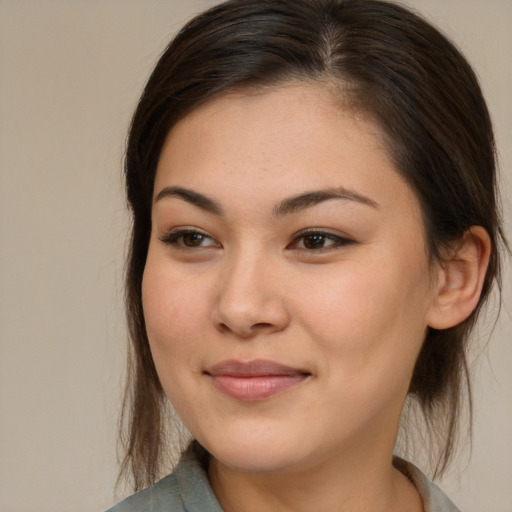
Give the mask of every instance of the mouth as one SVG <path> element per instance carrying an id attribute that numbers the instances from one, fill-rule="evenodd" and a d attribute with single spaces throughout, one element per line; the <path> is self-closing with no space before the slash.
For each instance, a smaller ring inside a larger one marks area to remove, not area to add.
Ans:
<path id="1" fill-rule="evenodd" d="M 214 365 L 205 372 L 211 379 L 213 384 L 219 391 L 232 398 L 243 401 L 260 401 L 296 387 L 310 377 L 310 373 L 301 369 L 288 366 L 273 361 L 261 360 L 255 360 L 247 362 L 228 360 Z"/>

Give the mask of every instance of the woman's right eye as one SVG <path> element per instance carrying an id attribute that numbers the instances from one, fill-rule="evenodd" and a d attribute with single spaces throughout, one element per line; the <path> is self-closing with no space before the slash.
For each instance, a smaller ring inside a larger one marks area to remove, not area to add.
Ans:
<path id="1" fill-rule="evenodd" d="M 159 239 L 166 244 L 175 246 L 182 249 L 212 247 L 218 247 L 221 245 L 208 235 L 206 233 L 194 230 L 187 229 L 185 230 L 180 230 L 174 231 Z"/>

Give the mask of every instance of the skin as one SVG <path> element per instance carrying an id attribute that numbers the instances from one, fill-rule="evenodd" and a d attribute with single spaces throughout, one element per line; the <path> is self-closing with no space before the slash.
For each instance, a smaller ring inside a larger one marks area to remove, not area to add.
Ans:
<path id="1" fill-rule="evenodd" d="M 288 510 L 359 511 L 422 511 L 422 503 L 414 487 L 391 464 L 399 420 L 415 363 L 429 324 L 439 321 L 449 307 L 439 305 L 439 296 L 451 282 L 445 271 L 429 264 L 418 198 L 395 170 L 376 125 L 337 104 L 327 89 L 312 84 L 293 83 L 260 93 L 232 93 L 211 101 L 192 112 L 172 129 L 162 151 L 156 175 L 151 237 L 143 281 L 143 302 L 148 335 L 156 368 L 164 390 L 192 435 L 212 454 L 208 475 L 213 488 L 224 511 Z M 265 359 L 302 370 L 307 376 L 296 385 L 261 400 L 241 401 L 218 390 L 208 372 L 212 366 L 224 360 L 250 361 Z M 290 202 L 290 198 L 318 190 L 338 191 L 339 197 Z M 314 229 L 317 235 L 302 236 L 303 229 Z"/>

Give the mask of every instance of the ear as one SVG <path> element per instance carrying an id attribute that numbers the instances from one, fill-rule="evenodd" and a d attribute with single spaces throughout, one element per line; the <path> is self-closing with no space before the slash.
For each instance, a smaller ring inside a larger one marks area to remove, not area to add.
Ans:
<path id="1" fill-rule="evenodd" d="M 479 226 L 472 226 L 464 235 L 459 244 L 450 253 L 449 257 L 438 267 L 438 278 L 436 283 L 434 301 L 428 313 L 427 320 L 429 327 L 440 330 L 455 326 L 468 318 L 477 305 L 480 297 L 489 261 L 491 249 L 490 237 L 485 229 Z"/>

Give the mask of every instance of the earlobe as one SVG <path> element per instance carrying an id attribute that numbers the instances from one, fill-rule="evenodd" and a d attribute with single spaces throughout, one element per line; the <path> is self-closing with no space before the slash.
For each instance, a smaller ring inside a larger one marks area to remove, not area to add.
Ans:
<path id="1" fill-rule="evenodd" d="M 472 226 L 464 235 L 462 239 L 439 268 L 434 300 L 427 319 L 428 325 L 433 328 L 439 330 L 455 326 L 468 318 L 477 305 L 480 297 L 489 261 L 491 249 L 490 237 L 485 229 L 479 226 Z"/>

